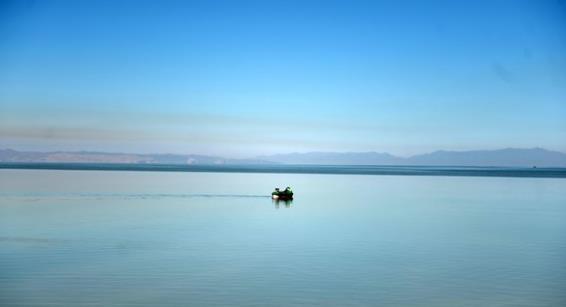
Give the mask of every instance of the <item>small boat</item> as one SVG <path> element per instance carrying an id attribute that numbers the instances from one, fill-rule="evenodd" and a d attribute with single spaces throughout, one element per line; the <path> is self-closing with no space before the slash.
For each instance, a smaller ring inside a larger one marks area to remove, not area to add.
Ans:
<path id="1" fill-rule="evenodd" d="M 288 186 L 285 190 L 281 191 L 278 189 L 275 190 L 272 194 L 272 199 L 281 200 L 292 200 L 293 198 L 293 193 L 292 191 Z"/>

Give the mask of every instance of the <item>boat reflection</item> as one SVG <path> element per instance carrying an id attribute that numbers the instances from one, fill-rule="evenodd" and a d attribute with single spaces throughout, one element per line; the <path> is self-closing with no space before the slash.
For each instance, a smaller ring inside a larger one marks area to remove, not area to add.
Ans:
<path id="1" fill-rule="evenodd" d="M 272 203 L 273 203 L 276 209 L 279 209 L 282 204 L 285 208 L 290 208 L 292 203 L 293 203 L 293 200 L 288 200 L 272 199 Z"/>

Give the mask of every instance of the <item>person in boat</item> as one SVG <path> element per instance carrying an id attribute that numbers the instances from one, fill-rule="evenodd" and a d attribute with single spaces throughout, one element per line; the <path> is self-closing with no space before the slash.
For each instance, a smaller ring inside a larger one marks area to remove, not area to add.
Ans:
<path id="1" fill-rule="evenodd" d="M 280 192 L 280 189 L 279 188 L 275 188 L 275 190 L 276 191 L 272 192 L 272 196 L 275 195 L 279 196 Z"/>
<path id="2" fill-rule="evenodd" d="M 286 188 L 283 193 L 284 193 L 284 195 L 288 196 L 292 196 L 293 194 L 293 193 L 290 187 L 286 187 Z"/>

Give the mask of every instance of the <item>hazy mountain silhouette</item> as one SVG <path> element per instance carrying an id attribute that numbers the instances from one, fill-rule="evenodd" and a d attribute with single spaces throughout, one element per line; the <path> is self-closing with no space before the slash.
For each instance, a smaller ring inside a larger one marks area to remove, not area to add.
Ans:
<path id="1" fill-rule="evenodd" d="M 534 166 L 541 167 L 566 167 L 566 154 L 561 152 L 551 151 L 540 148 L 523 149 L 513 148 L 507 148 L 498 150 L 454 151 L 437 151 L 430 153 L 412 156 L 407 158 L 398 157 L 386 153 L 366 152 L 359 153 L 353 152 L 342 153 L 320 152 L 300 153 L 282 154 L 258 157 L 258 159 L 289 164 L 319 164 L 364 165 L 413 165 L 436 166 L 515 166 L 530 167 Z"/>
<path id="2" fill-rule="evenodd" d="M 6 149 L 0 151 L 0 162 L 44 162 L 48 163 L 52 162 L 83 163 L 124 163 L 145 164 L 149 163 L 154 164 L 257 164 L 274 163 L 253 159 L 231 159 L 213 156 L 200 155 L 162 154 L 142 154 L 120 153 L 92 152 L 83 151 L 77 152 L 28 152 Z"/>
<path id="3" fill-rule="evenodd" d="M 526 149 L 512 148 L 496 150 L 452 151 L 440 151 L 408 157 L 398 157 L 387 153 L 367 152 L 314 152 L 281 154 L 260 156 L 253 159 L 234 159 L 212 156 L 201 155 L 161 154 L 144 154 L 89 152 L 85 151 L 75 152 L 33 152 L 19 151 L 8 149 L 0 150 L 0 162 L 47 162 L 92 163 L 132 163 L 141 164 L 146 163 L 165 164 L 302 164 L 343 165 L 412 165 L 435 166 L 475 166 L 558 167 L 566 167 L 566 153 L 537 148 Z"/>
<path id="4" fill-rule="evenodd" d="M 437 151 L 432 153 L 414 156 L 408 159 L 411 164 L 420 165 L 448 165 L 471 166 L 521 166 L 554 167 L 566 167 L 566 154 L 560 152 L 547 150 L 540 148 L 523 149 L 511 148 L 495 150 L 460 151 Z"/>
<path id="5" fill-rule="evenodd" d="M 288 164 L 320 164 L 324 165 L 328 164 L 333 165 L 376 165 L 403 164 L 404 159 L 387 153 L 367 152 L 349 152 L 345 153 L 331 152 L 309 152 L 307 153 L 300 153 L 280 154 L 256 157 L 261 160 L 262 160 Z"/>

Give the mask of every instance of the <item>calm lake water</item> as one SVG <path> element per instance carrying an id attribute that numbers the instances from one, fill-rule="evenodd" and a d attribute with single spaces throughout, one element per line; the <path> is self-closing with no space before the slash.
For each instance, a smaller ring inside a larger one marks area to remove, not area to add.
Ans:
<path id="1" fill-rule="evenodd" d="M 29 170 L 0 170 L 0 306 L 7 306 L 336 306 L 566 306 L 566 179 L 474 177 L 219 173 Z M 291 203 L 273 203 L 269 196 L 273 187 L 293 186 L 297 198 Z"/>

